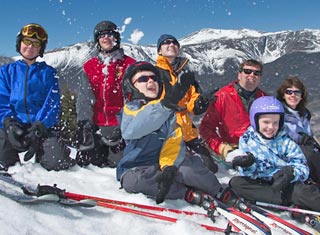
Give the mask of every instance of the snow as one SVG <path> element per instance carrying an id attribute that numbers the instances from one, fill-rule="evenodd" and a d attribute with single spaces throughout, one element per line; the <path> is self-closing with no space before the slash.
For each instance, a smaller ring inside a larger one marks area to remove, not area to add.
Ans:
<path id="1" fill-rule="evenodd" d="M 205 235 L 214 234 L 222 234 L 215 232 L 209 231 L 194 222 L 226 228 L 227 222 L 223 217 L 219 216 L 215 224 L 209 219 L 202 216 L 197 216 L 179 215 L 167 212 L 160 214 L 168 216 L 180 218 L 177 223 L 172 223 L 123 212 L 101 207 L 83 208 L 68 207 L 51 203 L 35 204 L 31 205 L 18 203 L 0 195 L 0 224 L 1 234 L 12 235 L 20 234 L 23 235 L 41 235 L 45 234 L 66 235 L 72 234 L 83 235 L 108 235 L 112 234 L 123 235 L 131 234 L 150 235 L 155 234 L 159 235 L 176 234 L 192 235 L 199 234 Z M 115 177 L 115 169 L 107 168 L 101 168 L 90 165 L 84 169 L 77 166 L 64 171 L 54 172 L 56 171 L 49 172 L 31 160 L 11 167 L 9 171 L 15 179 L 35 186 L 39 184 L 44 185 L 50 185 L 57 184 L 58 187 L 70 192 L 125 201 L 138 203 L 156 206 L 156 202 L 142 194 L 128 194 L 124 190 L 119 188 L 120 184 Z M 169 208 L 173 208 L 205 213 L 203 209 L 197 206 L 189 204 L 180 198 L 179 200 L 167 200 L 160 205 Z M 226 170 L 223 166 L 219 166 L 218 178 L 222 183 L 226 183 L 236 172 L 232 170 Z M 310 230 L 307 226 L 299 226 Z M 75 155 L 74 148 L 71 155 Z M 24 158 L 22 153 L 19 158 Z M 288 218 L 287 214 L 283 215 Z"/>

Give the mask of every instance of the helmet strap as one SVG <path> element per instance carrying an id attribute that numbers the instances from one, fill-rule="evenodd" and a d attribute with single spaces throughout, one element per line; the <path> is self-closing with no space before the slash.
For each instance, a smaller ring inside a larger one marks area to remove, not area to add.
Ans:
<path id="1" fill-rule="evenodd" d="M 21 54 L 23 53 L 19 52 L 20 55 L 25 59 L 29 61 L 35 60 L 39 55 L 36 56 L 32 58 L 28 58 Z"/>

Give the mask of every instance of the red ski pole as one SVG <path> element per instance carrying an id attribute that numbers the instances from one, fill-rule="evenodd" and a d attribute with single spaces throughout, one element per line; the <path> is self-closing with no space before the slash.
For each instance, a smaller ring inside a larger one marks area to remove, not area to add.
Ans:
<path id="1" fill-rule="evenodd" d="M 198 212 L 187 211 L 183 210 L 168 208 L 156 206 L 147 205 L 143 204 L 129 202 L 116 200 L 112 199 L 103 198 L 92 196 L 80 194 L 73 193 L 69 192 L 64 192 L 66 193 L 64 195 L 68 198 L 79 201 L 85 199 L 89 199 L 101 202 L 105 202 L 106 203 L 120 205 L 134 207 L 143 209 L 150 210 L 165 212 L 170 212 L 178 214 L 195 215 L 207 216 L 207 214 Z"/>

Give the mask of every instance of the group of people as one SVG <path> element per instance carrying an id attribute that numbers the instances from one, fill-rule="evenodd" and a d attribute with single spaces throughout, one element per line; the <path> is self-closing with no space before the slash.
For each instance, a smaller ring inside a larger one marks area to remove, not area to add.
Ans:
<path id="1" fill-rule="evenodd" d="M 276 97 L 270 96 L 259 88 L 263 70 L 263 63 L 249 58 L 240 64 L 237 79 L 214 93 L 204 94 L 197 82 L 196 74 L 188 63 L 188 59 L 180 56 L 180 44 L 174 36 L 167 34 L 160 35 L 157 44 L 157 57 L 155 65 L 144 61 L 138 61 L 126 55 L 121 47 L 121 37 L 117 25 L 110 21 L 102 21 L 94 27 L 94 43 L 97 53 L 83 65 L 76 106 L 77 112 L 77 154 L 74 160 L 70 156 L 70 152 L 61 139 L 58 125 L 60 118 L 60 94 L 56 70 L 44 62 L 36 62 L 37 56 L 42 57 L 48 40 L 48 34 L 40 24 L 29 24 L 24 26 L 17 35 L 16 48 L 22 59 L 0 67 L 0 170 L 5 171 L 20 161 L 20 154 L 24 152 L 24 162 L 33 158 L 47 170 L 65 170 L 75 165 L 84 166 L 91 164 L 101 167 L 116 167 L 116 178 L 128 193 L 142 193 L 154 198 L 158 204 L 167 199 L 185 198 L 190 190 L 198 191 L 220 199 L 229 190 L 250 201 L 262 201 L 285 205 L 292 204 L 320 212 L 320 162 L 318 158 L 320 147 L 313 135 L 310 122 L 311 115 L 306 106 L 308 91 L 298 77 L 291 76 L 285 79 L 277 91 Z M 212 157 L 213 154 L 230 163 L 240 173 L 230 179 L 229 186 L 221 184 L 215 174 L 219 169 Z M 192 121 L 192 115 L 204 115 L 198 129 Z"/>

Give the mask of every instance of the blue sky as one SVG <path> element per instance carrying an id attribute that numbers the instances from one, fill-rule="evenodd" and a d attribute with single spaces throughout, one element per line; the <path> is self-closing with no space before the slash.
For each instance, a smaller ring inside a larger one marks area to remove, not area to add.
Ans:
<path id="1" fill-rule="evenodd" d="M 23 25 L 32 22 L 39 23 L 45 27 L 49 35 L 48 50 L 74 44 L 80 42 L 91 40 L 94 26 L 102 20 L 110 20 L 116 23 L 120 28 L 125 25 L 125 29 L 122 35 L 122 42 L 131 43 L 130 36 L 135 30 L 145 35 L 137 43 L 141 45 L 154 44 L 162 33 L 174 34 L 178 39 L 184 37 L 191 33 L 204 28 L 227 29 L 237 29 L 246 28 L 270 32 L 274 32 L 283 30 L 320 29 L 320 0 L 314 0 L 133 0 L 15 0 L 1 0 L 1 20 L 0 55 L 9 56 L 15 56 L 15 40 L 17 33 Z"/>

